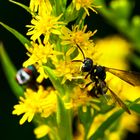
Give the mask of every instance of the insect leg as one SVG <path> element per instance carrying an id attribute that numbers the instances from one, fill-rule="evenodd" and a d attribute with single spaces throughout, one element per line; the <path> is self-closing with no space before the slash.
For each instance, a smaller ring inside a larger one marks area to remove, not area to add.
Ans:
<path id="1" fill-rule="evenodd" d="M 85 77 L 86 80 L 87 78 L 90 74 L 90 71 Z"/>

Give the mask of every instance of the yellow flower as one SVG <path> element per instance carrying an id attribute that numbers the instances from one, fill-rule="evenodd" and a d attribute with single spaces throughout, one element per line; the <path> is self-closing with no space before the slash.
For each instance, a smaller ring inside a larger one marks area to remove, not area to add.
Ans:
<path id="1" fill-rule="evenodd" d="M 126 134 L 120 135 L 122 136 L 118 135 L 118 131 L 115 131 L 111 133 L 108 133 L 107 138 L 108 136 L 108 140 L 113 140 L 111 139 L 116 140 L 120 140 L 124 139 L 124 135 Z"/>
<path id="2" fill-rule="evenodd" d="M 130 115 L 125 113 L 125 114 L 122 115 L 119 122 L 118 122 L 116 131 L 112 132 L 111 133 L 108 129 L 105 133 L 108 138 L 108 140 L 113 140 L 111 139 L 116 140 L 120 140 L 124 139 L 127 134 L 127 131 L 131 131 L 133 133 L 138 132 L 139 129 L 137 125 L 135 125 L 139 123 L 139 120 L 137 116 L 135 115 Z"/>
<path id="3" fill-rule="evenodd" d="M 29 58 L 28 60 L 24 62 L 23 66 L 26 67 L 33 64 L 37 64 L 35 63 L 42 65 L 42 64 L 46 64 L 49 57 L 50 59 L 54 53 L 54 52 L 53 48 L 54 44 L 52 45 L 48 43 L 49 44 L 44 45 L 40 43 L 41 44 L 39 44 L 32 42 L 32 47 L 28 47 L 28 53 L 27 53 L 29 57 Z"/>
<path id="4" fill-rule="evenodd" d="M 57 96 L 57 91 L 51 88 L 49 88 L 45 91 L 49 93 L 46 98 L 45 98 L 41 104 L 42 111 L 41 116 L 42 117 L 46 118 L 50 116 L 52 113 L 56 112 L 56 107 L 57 109 L 56 103 L 57 105 L 57 99 L 56 94 Z"/>
<path id="5" fill-rule="evenodd" d="M 133 133 L 138 132 L 139 128 L 140 127 L 136 124 L 139 124 L 139 119 L 137 115 L 133 112 L 133 115 L 125 114 L 127 113 L 123 114 L 123 116 L 121 118 L 119 127 L 121 128 L 119 129 L 124 129 Z"/>
<path id="6" fill-rule="evenodd" d="M 39 82 L 41 82 L 43 78 L 47 78 L 47 76 L 44 71 L 43 66 L 45 64 L 48 62 L 48 59 L 51 59 L 52 61 L 56 59 L 57 55 L 63 54 L 62 53 L 55 51 L 54 50 L 54 45 L 56 44 L 49 44 L 49 43 L 45 45 L 41 44 L 42 43 L 38 44 L 34 42 L 30 42 L 32 43 L 32 47 L 27 47 L 28 51 L 28 53 L 27 53 L 29 57 L 29 59 L 24 62 L 23 65 L 25 67 L 32 65 L 35 65 L 37 69 L 37 70 L 40 74 L 37 80 Z"/>
<path id="7" fill-rule="evenodd" d="M 40 83 L 44 80 L 42 79 L 47 79 L 48 77 L 48 75 L 46 74 L 42 65 L 38 65 L 37 71 L 39 74 L 37 78 L 36 79 L 37 82 Z"/>
<path id="8" fill-rule="evenodd" d="M 48 11 L 52 11 L 52 7 L 49 1 L 50 0 L 30 0 L 30 4 L 29 7 L 31 10 L 31 11 L 35 12 L 39 12 L 40 13 L 42 8 L 44 7 L 48 7 L 46 8 Z"/>
<path id="9" fill-rule="evenodd" d="M 76 76 L 79 76 L 80 69 L 79 68 L 79 63 L 75 63 L 71 61 L 67 61 L 61 60 L 60 61 L 53 63 L 55 64 L 55 68 L 57 68 L 53 71 L 55 71 L 56 76 L 61 77 L 63 77 L 63 79 L 61 83 L 64 84 L 66 81 L 67 80 L 71 81 L 72 80 L 76 78 L 78 77 Z"/>
<path id="10" fill-rule="evenodd" d="M 35 133 L 37 139 L 41 138 L 48 134 L 50 130 L 50 127 L 49 126 L 44 124 L 45 125 L 41 125 L 34 129 L 34 133 Z"/>
<path id="11" fill-rule="evenodd" d="M 47 117 L 52 113 L 56 111 L 56 96 L 55 92 L 52 89 L 44 90 L 45 89 L 41 86 L 40 85 L 38 91 L 34 91 L 31 89 L 27 89 L 24 95 L 26 96 L 24 97 L 20 97 L 20 99 L 19 104 L 15 105 L 12 114 L 20 115 L 23 114 L 23 115 L 20 121 L 20 124 L 22 124 L 27 120 L 29 122 L 31 122 L 33 118 L 36 113 L 40 113 L 43 117 Z"/>
<path id="12" fill-rule="evenodd" d="M 27 35 L 31 35 L 31 40 L 35 41 L 40 38 L 41 35 L 43 35 L 44 39 L 43 38 L 43 42 L 45 45 L 48 41 L 51 33 L 54 34 L 55 34 L 59 35 L 60 33 L 60 29 L 62 25 L 63 25 L 65 24 L 61 21 L 59 21 L 62 16 L 62 14 L 57 17 L 53 16 L 51 12 L 52 12 L 50 6 L 52 5 L 50 5 L 48 9 L 48 5 L 46 3 L 42 2 L 40 8 L 40 13 L 39 11 L 38 15 L 34 16 L 32 20 L 31 19 L 31 24 L 33 25 L 27 25 L 27 26 L 29 29 L 27 33 Z"/>
<path id="13" fill-rule="evenodd" d="M 34 0 L 30 0 L 30 4 L 29 7 L 31 10 L 32 11 L 37 12 L 38 9 L 42 1 L 43 0 L 36 0 L 38 1 Z"/>
<path id="14" fill-rule="evenodd" d="M 104 121 L 114 112 L 108 112 L 105 114 L 100 114 L 96 115 L 96 116 L 93 121 L 90 128 L 88 135 L 88 138 L 93 134 Z"/>
<path id="15" fill-rule="evenodd" d="M 86 112 L 86 109 L 88 105 L 91 105 L 92 107 L 92 109 L 100 110 L 100 109 L 96 104 L 97 102 L 101 102 L 99 100 L 95 99 L 94 99 L 90 96 L 88 95 L 87 91 L 83 89 L 78 86 L 76 86 L 73 90 L 71 94 L 70 95 L 70 102 L 66 102 L 65 105 L 66 109 L 68 109 L 72 108 L 73 110 L 77 110 L 78 108 L 78 107 L 82 106 L 83 112 Z"/>
<path id="16" fill-rule="evenodd" d="M 87 26 L 86 24 L 82 29 L 79 29 L 79 28 L 78 24 L 77 26 L 73 26 L 72 29 L 72 31 L 69 29 L 65 27 L 62 27 L 61 32 L 62 32 L 62 36 L 61 37 L 62 41 L 61 44 L 64 45 L 68 45 L 72 46 L 72 47 L 69 51 L 74 49 L 72 48 L 78 46 L 76 45 L 80 46 L 80 47 L 83 51 L 86 56 L 90 57 L 88 53 L 94 50 L 94 48 L 93 48 L 95 44 L 94 43 L 92 39 L 90 39 L 96 32 L 98 30 L 93 31 L 95 32 L 90 31 L 86 32 Z"/>
<path id="17" fill-rule="evenodd" d="M 128 65 L 126 60 L 126 56 L 129 55 L 130 52 L 129 47 L 130 49 L 130 44 L 124 39 L 118 36 L 109 36 L 111 37 L 101 38 L 103 39 L 98 39 L 96 40 L 95 51 L 97 56 L 96 59 L 96 63 L 109 67 L 120 69 L 128 69 Z"/>
<path id="18" fill-rule="evenodd" d="M 76 10 L 81 10 L 79 9 L 83 8 L 88 16 L 89 16 L 89 12 L 88 9 L 90 9 L 94 12 L 97 13 L 97 11 L 93 8 L 98 8 L 101 6 L 97 6 L 93 5 L 93 0 L 73 0 L 73 2 L 76 8 Z"/>

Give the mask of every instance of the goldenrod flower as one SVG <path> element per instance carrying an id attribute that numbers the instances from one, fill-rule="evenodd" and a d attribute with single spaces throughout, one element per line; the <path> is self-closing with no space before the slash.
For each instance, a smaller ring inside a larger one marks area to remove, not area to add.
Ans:
<path id="1" fill-rule="evenodd" d="M 48 43 L 49 44 L 44 45 L 40 43 L 41 44 L 39 44 L 32 42 L 32 47 L 28 47 L 28 53 L 27 53 L 29 57 L 29 58 L 28 60 L 24 62 L 23 66 L 26 67 L 33 64 L 37 64 L 35 63 L 42 65 L 42 64 L 46 64 L 48 60 L 48 58 L 51 58 L 54 53 L 53 47 L 54 45 L 53 43 L 52 45 Z"/>
<path id="2" fill-rule="evenodd" d="M 23 63 L 23 66 L 26 67 L 30 65 L 36 65 L 37 69 L 37 70 L 40 74 L 37 80 L 37 81 L 41 81 L 43 78 L 47 78 L 47 76 L 44 71 L 43 66 L 45 64 L 48 62 L 48 59 L 51 59 L 52 61 L 56 59 L 57 55 L 63 54 L 62 53 L 55 51 L 54 52 L 54 48 L 55 44 L 48 44 L 50 43 L 43 45 L 42 43 L 38 44 L 34 42 L 32 42 L 32 47 L 27 47 L 28 51 L 28 53 L 27 53 L 29 57 L 29 59 Z"/>
<path id="3" fill-rule="evenodd" d="M 49 0 L 30 0 L 30 4 L 29 7 L 31 10 L 31 11 L 35 12 L 39 12 L 40 13 L 41 12 L 43 8 L 47 8 L 45 9 L 51 12 L 52 11 L 52 7 Z"/>
<path id="4" fill-rule="evenodd" d="M 95 44 L 94 43 L 92 39 L 89 39 L 96 33 L 96 29 L 94 32 L 90 31 L 86 32 L 87 26 L 86 24 L 82 29 L 79 29 L 79 28 L 78 24 L 77 26 L 73 26 L 72 29 L 73 30 L 71 30 L 66 27 L 62 27 L 61 31 L 62 33 L 61 40 L 62 38 L 62 45 L 69 45 L 73 47 L 77 47 L 75 46 L 79 45 L 81 49 L 82 49 L 85 54 L 86 55 L 89 57 L 91 56 L 87 55 L 88 53 L 87 51 L 90 51 L 91 53 L 91 49 L 93 52 L 93 48 Z"/>
<path id="5" fill-rule="evenodd" d="M 102 105 L 103 98 L 102 94 L 105 90 L 105 94 L 113 93 L 110 95 L 118 96 L 118 104 L 123 104 L 124 111 L 128 112 L 120 115 L 121 116 L 116 124 L 114 122 L 113 127 L 105 129 L 101 138 L 101 139 L 114 140 L 120 140 L 121 136 L 124 137 L 127 130 L 134 132 L 138 131 L 138 118 L 132 110 L 132 116 L 128 116 L 129 111 L 121 101 L 130 100 L 134 100 L 139 97 L 138 93 L 140 88 L 135 88 L 135 90 L 126 83 L 107 71 L 111 67 L 118 69 L 128 69 L 124 56 L 129 55 L 129 46 L 127 42 L 121 38 L 117 37 L 113 37 L 101 40 L 97 40 L 96 47 L 94 42 L 93 37 L 97 30 L 93 31 L 87 30 L 87 25 L 84 25 L 86 16 L 90 16 L 90 11 L 97 13 L 96 9 L 101 6 L 94 6 L 94 0 L 72 0 L 70 3 L 66 0 L 30 0 L 29 5 L 30 3 L 29 9 L 20 3 L 13 2 L 23 7 L 32 14 L 32 19 L 30 25 L 27 25 L 28 30 L 27 35 L 31 36 L 29 41 L 13 29 L 2 23 L 0 24 L 14 34 L 22 43 L 26 43 L 31 46 L 27 46 L 27 55 L 29 56 L 28 60 L 23 63 L 24 68 L 34 64 L 39 76 L 33 81 L 32 75 L 23 97 L 19 97 L 19 103 L 15 105 L 12 114 L 17 115 L 22 115 L 19 123 L 22 124 L 26 121 L 30 122 L 34 119 L 35 123 L 39 126 L 34 131 L 37 139 L 47 135 L 46 140 L 48 137 L 55 140 L 71 139 L 76 140 L 89 139 L 94 132 L 98 132 L 100 126 L 101 130 L 104 121 L 107 125 L 108 120 L 113 123 L 112 120 L 111 115 L 115 115 L 117 107 Z M 72 130 L 75 115 L 79 120 L 77 127 L 80 132 L 75 135 Z M 55 88 L 49 87 L 45 88 L 41 82 L 45 78 L 49 78 Z M 105 74 L 95 68 L 101 68 L 96 65 L 105 66 Z M 89 61 L 87 63 L 87 67 L 86 69 L 85 58 L 89 58 L 94 61 L 92 66 Z M 8 60 L 8 62 L 4 61 L 5 65 L 10 64 L 8 58 L 4 53 L 3 60 Z M 30 89 L 29 86 L 32 82 L 36 85 L 37 89 Z M 72 29 L 68 29 L 65 25 L 69 25 L 74 22 Z M 99 92 L 101 98 L 94 98 Z M 22 80 L 25 76 L 21 73 L 20 77 Z M 100 134 L 95 133 L 95 134 L 99 140 Z M 17 91 L 21 89 L 19 89 L 15 87 L 14 90 Z M 117 97 L 115 98 L 108 98 L 113 99 L 117 101 Z M 80 68 L 81 64 L 83 66 L 81 71 Z M 103 80 L 104 83 L 99 82 Z M 26 71 L 28 69 L 22 69 Z M 107 76 L 104 78 L 101 76 Z"/>
<path id="6" fill-rule="evenodd" d="M 34 91 L 31 89 L 27 89 L 24 95 L 26 96 L 24 97 L 20 97 L 20 99 L 19 104 L 15 105 L 14 108 L 13 114 L 19 115 L 23 114 L 23 115 L 20 121 L 20 124 L 22 124 L 27 120 L 29 122 L 31 122 L 33 118 L 36 113 L 40 113 L 43 117 L 47 117 L 52 113 L 56 111 L 56 96 L 55 92 L 52 89 L 44 90 L 45 89 L 41 86 L 40 85 L 38 91 Z"/>
<path id="7" fill-rule="evenodd" d="M 46 98 L 44 98 L 43 102 L 41 104 L 42 111 L 41 116 L 42 117 L 46 118 L 50 116 L 52 113 L 56 112 L 57 105 L 56 107 L 57 101 L 57 96 L 55 96 L 59 93 L 57 91 L 51 88 L 48 88 L 46 91 L 48 94 Z"/>
<path id="8" fill-rule="evenodd" d="M 108 137 L 108 140 L 113 140 L 111 139 L 116 140 L 120 140 L 124 139 L 124 135 L 125 135 L 123 130 L 123 134 L 119 135 L 117 134 L 119 133 L 117 129 L 116 131 L 114 131 L 110 133 L 110 131 L 107 135 L 106 133 L 106 137 Z"/>
<path id="9" fill-rule="evenodd" d="M 34 132 L 36 136 L 37 139 L 38 137 L 38 139 L 45 136 L 46 135 L 50 132 L 50 127 L 48 125 L 42 124 L 44 125 L 41 125 L 34 129 Z"/>
<path id="10" fill-rule="evenodd" d="M 47 4 L 43 2 L 41 4 L 41 11 L 34 17 L 33 18 L 31 21 L 31 24 L 33 25 L 27 25 L 27 26 L 29 29 L 27 33 L 27 35 L 31 35 L 31 40 L 35 41 L 40 38 L 41 35 L 43 35 L 44 39 L 43 38 L 43 42 L 45 45 L 48 41 L 50 37 L 50 34 L 55 34 L 59 35 L 60 33 L 60 29 L 64 23 L 65 22 L 59 21 L 62 16 L 62 14 L 57 17 L 56 17 L 53 15 L 52 14 L 51 8 L 48 8 Z"/>
<path id="11" fill-rule="evenodd" d="M 89 104 L 92 108 L 93 109 L 100 110 L 100 109 L 96 104 L 97 102 L 101 102 L 100 101 L 96 99 L 96 100 L 92 98 L 94 97 L 89 96 L 87 91 L 86 90 L 81 88 L 78 86 L 76 86 L 73 90 L 73 91 L 70 95 L 70 102 L 65 103 L 66 108 L 68 109 L 72 108 L 73 110 L 77 110 L 81 105 L 84 113 L 85 111 L 86 113 L 86 109 Z"/>
<path id="12" fill-rule="evenodd" d="M 97 11 L 93 8 L 97 8 L 100 6 L 97 6 L 93 5 L 93 0 L 73 0 L 73 2 L 76 8 L 76 10 L 81 10 L 79 9 L 83 8 L 88 16 L 90 15 L 88 10 L 90 9 L 94 12 L 97 13 Z"/>
<path id="13" fill-rule="evenodd" d="M 63 79 L 61 83 L 64 84 L 66 81 L 67 80 L 71 81 L 72 80 L 76 78 L 78 78 L 76 77 L 80 75 L 79 74 L 80 70 L 79 63 L 75 63 L 70 61 L 61 60 L 56 63 L 55 61 L 55 69 L 56 67 L 55 71 L 54 69 L 56 76 L 61 77 L 63 77 Z"/>
<path id="14" fill-rule="evenodd" d="M 120 140 L 124 139 L 127 134 L 127 131 L 131 131 L 133 133 L 138 132 L 139 129 L 137 125 L 135 125 L 139 123 L 139 120 L 137 116 L 135 115 L 130 115 L 125 113 L 125 114 L 122 115 L 119 122 L 118 122 L 116 130 L 112 132 L 108 130 L 105 132 L 106 136 L 107 138 L 108 136 L 108 140 L 113 140 L 111 139 L 116 140 Z"/>
<path id="15" fill-rule="evenodd" d="M 97 130 L 95 129 L 99 129 L 98 128 L 102 123 L 103 122 L 114 112 L 108 112 L 105 114 L 99 114 L 94 118 L 92 123 L 88 134 L 88 138 Z"/>
<path id="16" fill-rule="evenodd" d="M 38 9 L 42 1 L 43 0 L 36 0 L 38 1 L 34 0 L 30 0 L 30 4 L 29 9 L 30 7 L 31 11 L 37 12 Z"/>
<path id="17" fill-rule="evenodd" d="M 129 55 L 130 52 L 129 47 L 130 49 L 130 44 L 124 39 L 118 36 L 110 36 L 105 38 L 99 39 L 97 39 L 96 42 L 95 50 L 97 57 L 96 56 L 96 61 L 98 64 L 106 66 L 115 68 L 120 69 L 128 69 L 128 66 L 126 60 L 126 56 Z"/>
<path id="18" fill-rule="evenodd" d="M 137 125 L 139 122 L 139 116 L 138 118 L 137 114 L 133 113 L 133 115 L 131 115 L 124 113 L 126 114 L 122 114 L 124 115 L 121 117 L 119 128 L 120 126 L 120 129 L 124 129 L 133 133 L 134 133 L 138 132 L 139 128 L 139 126 Z"/>
<path id="19" fill-rule="evenodd" d="M 32 35 L 31 38 L 31 40 L 35 41 L 36 40 L 42 35 L 44 35 L 44 41 L 42 41 L 46 44 L 48 41 L 51 33 L 59 35 L 60 34 L 60 30 L 59 32 L 61 25 L 58 25 L 63 23 L 58 21 L 61 17 L 63 15 L 61 15 L 58 17 L 56 17 L 50 16 L 46 14 L 46 15 L 43 16 L 45 17 L 37 16 L 31 21 L 32 25 L 28 25 L 27 27 L 31 28 L 28 31 L 27 35 Z"/>
<path id="20" fill-rule="evenodd" d="M 44 80 L 42 79 L 47 79 L 48 77 L 48 75 L 46 74 L 42 65 L 38 65 L 37 70 L 37 71 L 39 74 L 36 80 L 39 84 L 40 83 Z"/>

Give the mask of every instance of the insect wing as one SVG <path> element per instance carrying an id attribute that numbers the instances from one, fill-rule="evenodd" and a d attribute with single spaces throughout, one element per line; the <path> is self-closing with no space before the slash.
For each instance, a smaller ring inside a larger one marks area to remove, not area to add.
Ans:
<path id="1" fill-rule="evenodd" d="M 105 70 L 109 72 L 118 77 L 124 81 L 132 85 L 133 86 L 140 86 L 140 73 L 131 71 L 120 70 L 112 68 L 109 68 L 105 67 Z"/>
<path id="2" fill-rule="evenodd" d="M 131 114 L 131 112 L 130 111 L 121 99 L 109 88 L 108 88 L 115 101 L 129 114 Z"/>

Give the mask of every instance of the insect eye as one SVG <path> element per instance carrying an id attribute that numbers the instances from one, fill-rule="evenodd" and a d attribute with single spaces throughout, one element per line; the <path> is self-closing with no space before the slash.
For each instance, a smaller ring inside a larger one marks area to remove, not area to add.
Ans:
<path id="1" fill-rule="evenodd" d="M 83 61 L 82 71 L 84 72 L 88 72 L 92 69 L 93 65 L 93 63 L 92 59 L 88 58 L 85 58 L 84 63 Z"/>

